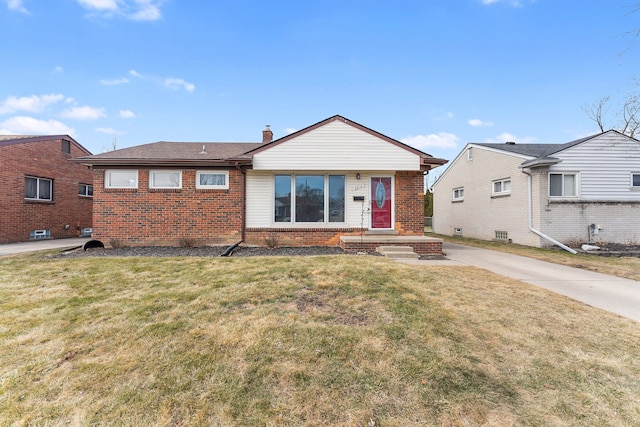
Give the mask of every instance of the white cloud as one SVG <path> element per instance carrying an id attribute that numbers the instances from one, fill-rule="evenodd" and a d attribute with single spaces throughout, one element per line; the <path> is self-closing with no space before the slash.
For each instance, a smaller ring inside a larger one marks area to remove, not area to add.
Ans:
<path id="1" fill-rule="evenodd" d="M 119 113 L 119 117 L 122 118 L 128 119 L 132 118 L 136 118 L 136 114 L 133 112 L 129 110 L 120 110 Z"/>
<path id="2" fill-rule="evenodd" d="M 537 138 L 531 137 L 524 137 L 520 138 L 513 134 L 506 132 L 504 132 L 494 138 L 485 139 L 485 143 L 499 143 L 514 142 L 523 144 L 528 143 L 535 143 Z"/>
<path id="3" fill-rule="evenodd" d="M 20 97 L 20 98 L 12 96 L 7 97 L 0 105 L 0 114 L 12 113 L 18 111 L 25 111 L 35 113 L 44 111 L 48 105 L 58 102 L 64 99 L 64 96 L 60 94 L 48 94 L 46 95 L 34 95 L 27 97 Z"/>
<path id="4" fill-rule="evenodd" d="M 435 134 L 411 136 L 401 139 L 402 142 L 415 148 L 422 150 L 430 148 L 440 148 L 444 149 L 449 148 L 456 148 L 459 138 L 454 134 L 443 132 L 439 132 L 441 133 Z"/>
<path id="5" fill-rule="evenodd" d="M 71 135 L 75 134 L 75 129 L 70 127 L 59 121 L 53 120 L 39 120 L 31 117 L 21 116 L 17 116 L 8 119 L 0 123 L 0 134 L 48 135 L 55 135 L 64 134 Z"/>
<path id="6" fill-rule="evenodd" d="M 482 120 L 478 119 L 469 119 L 467 123 L 471 126 L 476 127 L 484 126 L 491 127 L 495 125 L 491 122 L 486 122 Z"/>
<path id="7" fill-rule="evenodd" d="M 23 5 L 23 0 L 7 0 L 7 5 L 8 9 L 19 12 L 28 14 L 29 12 Z"/>
<path id="8" fill-rule="evenodd" d="M 76 0 L 78 4 L 84 8 L 101 15 L 106 18 L 118 15 L 136 21 L 154 21 L 162 18 L 162 14 L 160 10 L 160 6 L 164 0 Z"/>
<path id="9" fill-rule="evenodd" d="M 62 66 L 57 66 L 54 68 L 54 72 L 59 73 L 63 72 L 64 71 Z"/>
<path id="10" fill-rule="evenodd" d="M 490 5 L 498 3 L 505 3 L 510 5 L 514 7 L 522 7 L 523 5 L 523 0 L 481 0 L 481 3 L 485 5 Z M 537 0 L 528 0 L 532 3 L 533 3 Z"/>
<path id="11" fill-rule="evenodd" d="M 115 130 L 116 129 L 110 128 L 96 128 L 95 130 L 98 132 L 110 135 L 120 135 L 124 134 L 124 132 Z"/>
<path id="12" fill-rule="evenodd" d="M 164 81 L 164 85 L 169 88 L 176 90 L 182 88 L 189 92 L 193 92 L 195 88 L 195 85 L 184 80 L 179 78 L 166 78 Z"/>
<path id="13" fill-rule="evenodd" d="M 100 118 L 107 116 L 106 115 L 104 108 L 96 108 L 88 106 L 84 106 L 82 107 L 74 107 L 70 109 L 66 110 L 61 113 L 61 117 L 73 119 L 84 120 L 94 120 Z"/>
<path id="14" fill-rule="evenodd" d="M 100 84 L 105 85 L 117 85 L 129 83 L 129 80 L 125 77 L 117 79 L 106 79 L 100 80 Z"/>
<path id="15" fill-rule="evenodd" d="M 77 0 L 78 4 L 88 9 L 103 10 L 107 10 L 114 11 L 118 9 L 118 4 L 116 0 Z"/>
<path id="16" fill-rule="evenodd" d="M 132 76 L 139 78 L 143 78 L 143 76 L 141 74 L 134 70 L 130 70 L 129 73 Z"/>
<path id="17" fill-rule="evenodd" d="M 129 16 L 131 20 L 146 21 L 152 21 L 157 20 L 162 18 L 162 16 L 159 7 L 159 3 L 154 4 L 154 2 L 150 0 L 134 0 L 138 7 L 138 10 Z"/>
<path id="18" fill-rule="evenodd" d="M 286 127 L 285 132 L 287 135 L 297 132 L 297 129 L 293 128 L 287 128 Z"/>

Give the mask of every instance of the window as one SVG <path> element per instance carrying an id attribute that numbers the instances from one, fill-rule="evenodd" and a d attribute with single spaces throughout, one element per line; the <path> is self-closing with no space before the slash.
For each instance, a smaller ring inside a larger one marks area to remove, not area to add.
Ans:
<path id="1" fill-rule="evenodd" d="M 31 177 L 25 177 L 25 199 L 31 200 L 52 201 L 52 180 L 50 179 Z"/>
<path id="2" fill-rule="evenodd" d="M 577 178 L 575 173 L 549 173 L 549 197 L 573 197 L 577 196 Z"/>
<path id="3" fill-rule="evenodd" d="M 52 236 L 50 230 L 46 229 L 47 230 L 31 230 L 30 233 L 30 239 L 33 240 L 44 239 L 48 239 Z"/>
<path id="4" fill-rule="evenodd" d="M 134 188 L 134 189 L 138 187 L 138 170 L 106 170 L 105 173 L 105 188 Z"/>
<path id="5" fill-rule="evenodd" d="M 158 189 L 177 189 L 182 187 L 182 172 L 178 170 L 151 170 L 149 173 L 149 188 Z"/>
<path id="6" fill-rule="evenodd" d="M 492 182 L 492 195 L 502 195 L 509 194 L 511 191 L 511 182 L 510 178 L 506 178 L 508 179 L 497 180 Z"/>
<path id="7" fill-rule="evenodd" d="M 196 175 L 196 189 L 228 189 L 228 171 L 198 171 Z"/>
<path id="8" fill-rule="evenodd" d="M 462 187 L 458 188 L 453 189 L 453 200 L 456 201 L 462 201 L 464 198 L 464 188 Z"/>
<path id="9" fill-rule="evenodd" d="M 63 139 L 62 140 L 61 144 L 62 148 L 62 152 L 66 154 L 70 154 L 71 153 L 70 142 L 69 140 Z"/>
<path id="10" fill-rule="evenodd" d="M 92 197 L 93 195 L 93 186 L 88 184 L 79 184 L 79 190 L 78 192 L 80 196 Z"/>
<path id="11" fill-rule="evenodd" d="M 639 188 L 640 188 L 640 173 L 632 173 L 632 180 L 631 178 L 632 183 L 632 187 Z"/>
<path id="12" fill-rule="evenodd" d="M 332 223 L 345 221 L 345 175 L 304 175 L 275 175 L 274 180 L 275 191 L 274 210 L 274 222 L 303 223 Z"/>

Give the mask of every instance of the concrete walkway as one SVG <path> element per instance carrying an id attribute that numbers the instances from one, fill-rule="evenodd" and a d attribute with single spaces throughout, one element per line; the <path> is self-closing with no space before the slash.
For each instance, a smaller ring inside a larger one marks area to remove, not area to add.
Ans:
<path id="1" fill-rule="evenodd" d="M 3 256 L 36 251 L 52 249 L 61 249 L 77 247 L 84 245 L 84 243 L 92 239 L 89 238 L 70 238 L 68 239 L 36 240 L 32 241 L 6 244 L 0 244 L 0 256 Z"/>
<path id="2" fill-rule="evenodd" d="M 405 263 L 416 265 L 447 265 L 451 266 L 462 265 L 478 267 L 531 284 L 541 287 L 584 303 L 640 322 L 640 282 L 537 260 L 531 258 L 485 249 L 444 242 L 443 247 L 447 260 L 422 261 L 410 260 L 401 260 Z"/>

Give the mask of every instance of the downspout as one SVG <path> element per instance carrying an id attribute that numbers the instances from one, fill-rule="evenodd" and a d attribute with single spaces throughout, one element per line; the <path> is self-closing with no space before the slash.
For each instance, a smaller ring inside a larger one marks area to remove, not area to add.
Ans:
<path id="1" fill-rule="evenodd" d="M 246 215 L 246 171 L 239 166 L 238 162 L 235 162 L 234 167 L 242 173 L 241 196 L 241 240 L 228 247 L 220 256 L 226 257 L 231 255 L 236 248 L 245 241 Z"/>
<path id="2" fill-rule="evenodd" d="M 241 206 L 242 204 L 241 211 L 242 209 L 241 216 L 241 239 L 239 243 L 243 243 L 245 239 L 246 217 L 246 170 L 245 170 L 239 166 L 238 162 L 235 162 L 235 168 L 242 173 L 241 197 Z"/>
<path id="3" fill-rule="evenodd" d="M 563 244 L 539 231 L 533 228 L 533 224 L 532 199 L 533 196 L 532 191 L 532 174 L 524 170 L 524 167 L 520 170 L 528 176 L 528 214 L 529 230 L 539 236 L 549 241 L 567 251 L 573 254 L 577 254 L 577 251 Z"/>

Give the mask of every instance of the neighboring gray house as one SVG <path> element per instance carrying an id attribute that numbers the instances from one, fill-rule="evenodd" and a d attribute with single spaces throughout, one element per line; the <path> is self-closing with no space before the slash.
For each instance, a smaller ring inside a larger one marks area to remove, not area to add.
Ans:
<path id="1" fill-rule="evenodd" d="M 503 144 L 468 144 L 434 184 L 434 232 L 446 235 L 458 235 L 486 240 L 498 240 L 539 247 L 581 242 L 640 243 L 640 141 L 613 130 L 563 144 L 518 144 L 510 142 Z"/>

